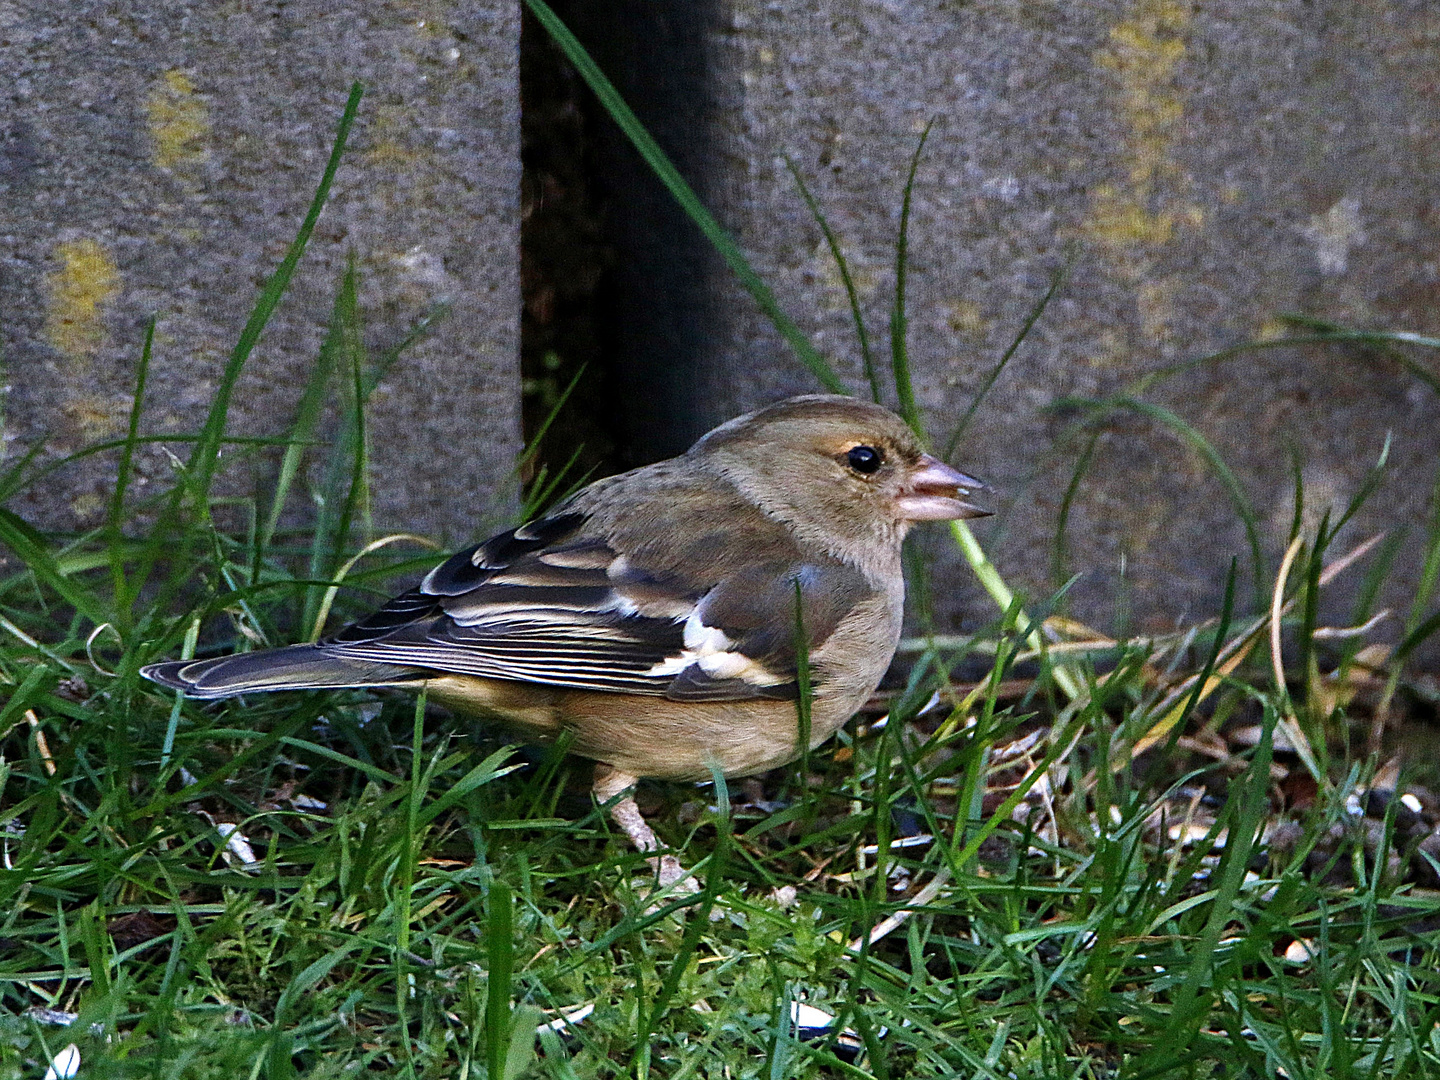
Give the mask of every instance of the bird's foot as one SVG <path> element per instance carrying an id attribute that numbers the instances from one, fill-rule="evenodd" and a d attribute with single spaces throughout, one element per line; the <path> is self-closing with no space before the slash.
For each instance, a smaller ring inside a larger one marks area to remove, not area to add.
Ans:
<path id="1" fill-rule="evenodd" d="M 627 836 L 641 853 L 660 852 L 663 846 L 644 818 L 631 794 L 626 794 L 611 806 L 610 817 Z M 653 855 L 647 861 L 656 873 L 659 890 L 673 890 L 676 895 L 691 895 L 700 891 L 700 885 L 693 875 L 689 875 L 676 856 L 666 853 Z M 596 763 L 593 791 L 596 799 L 603 805 L 633 786 L 638 778 L 607 765 Z"/>
<path id="2" fill-rule="evenodd" d="M 647 860 L 656 871 L 659 890 L 672 890 L 678 895 L 692 895 L 700 891 L 701 885 L 695 877 L 689 873 L 674 855 L 666 854 Z"/>

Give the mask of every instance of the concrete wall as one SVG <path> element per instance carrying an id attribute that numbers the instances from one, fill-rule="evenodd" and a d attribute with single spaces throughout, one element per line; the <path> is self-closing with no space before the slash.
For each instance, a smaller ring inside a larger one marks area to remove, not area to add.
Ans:
<path id="1" fill-rule="evenodd" d="M 1108 396 L 1159 366 L 1285 331 L 1284 311 L 1435 334 L 1440 242 L 1440 14 L 1423 2 L 1094 0 L 700 0 L 688 4 L 619 0 L 560 6 L 803 327 L 860 391 L 860 363 L 836 269 L 781 160 L 792 154 L 828 213 L 852 262 L 878 352 L 884 352 L 901 184 L 921 129 L 936 121 L 916 183 L 911 235 L 910 344 L 923 414 L 943 442 L 1070 247 L 1080 252 L 1072 277 L 976 416 L 956 459 L 993 482 L 1001 517 L 981 528 L 1007 578 L 1036 593 L 1078 569 L 1077 613 L 1105 625 L 1127 610 L 1147 630 L 1215 610 L 1225 567 L 1247 542 L 1224 488 L 1195 449 L 1143 416 L 1110 420 L 1074 496 L 1066 567 L 1054 567 L 1054 529 L 1082 442 L 1052 405 L 1068 395 Z M 120 430 L 146 315 L 161 313 L 146 430 L 193 430 L 262 280 L 283 253 L 318 177 L 351 79 L 371 84 L 349 155 L 295 286 L 253 358 L 236 399 L 234 431 L 282 432 L 319 343 L 347 250 L 359 256 L 370 343 L 392 342 L 437 299 L 450 298 L 455 314 L 394 371 L 378 395 L 372 423 L 378 520 L 462 539 L 499 522 L 510 504 L 491 502 L 518 448 L 516 5 L 409 0 L 344 8 L 320 3 L 0 3 L 0 62 L 9 77 L 0 151 L 0 299 L 7 378 L 4 443 L 8 460 L 42 437 L 52 457 Z M 1392 433 L 1389 479 L 1341 543 L 1377 529 L 1411 527 L 1395 567 L 1397 599 L 1417 572 L 1415 545 L 1440 452 L 1440 404 L 1430 386 L 1381 353 L 1293 347 L 1209 364 L 1147 387 L 1144 399 L 1172 410 L 1218 447 L 1259 516 L 1271 568 L 1291 522 L 1291 454 L 1302 463 L 1309 519 L 1347 499 Z M 616 270 L 608 287 L 622 460 L 661 457 L 735 412 L 815 384 L 613 130 L 602 157 Z M 98 459 L 11 503 L 38 524 L 80 527 L 98 520 L 114 465 Z M 951 623 L 989 611 L 944 543 L 937 608 Z M 163 476 L 167 459 L 147 450 L 141 472 Z"/>
<path id="2" fill-rule="evenodd" d="M 977 414 L 956 459 L 995 484 L 999 520 L 979 525 L 1007 578 L 1037 593 L 1051 587 L 1054 529 L 1082 442 L 1064 436 L 1073 415 L 1047 411 L 1061 397 L 1113 395 L 1151 369 L 1287 330 L 1279 315 L 1297 311 L 1357 326 L 1440 332 L 1440 80 L 1440 12 L 1427 2 L 1072 0 L 734 0 L 695 8 L 707 105 L 704 161 L 688 163 L 711 204 L 813 339 L 860 390 L 860 362 L 836 268 L 780 157 L 792 154 L 830 218 L 853 265 L 877 347 L 884 353 L 898 214 L 907 163 L 927 122 L 936 121 L 916 182 L 911 230 L 910 344 L 923 415 L 943 443 L 1072 244 L 1080 251 L 1073 275 Z M 1177 413 L 1216 445 L 1256 509 L 1272 573 L 1291 522 L 1291 453 L 1302 462 L 1308 521 L 1344 504 L 1393 434 L 1388 481 L 1339 544 L 1381 529 L 1410 529 L 1393 571 L 1400 603 L 1419 571 L 1416 542 L 1440 458 L 1440 401 L 1431 387 L 1376 351 L 1297 348 L 1241 356 L 1154 384 L 1142 396 Z M 1082 571 L 1077 612 L 1106 626 L 1127 609 L 1145 630 L 1215 612 L 1231 554 L 1247 559 L 1245 534 L 1223 488 L 1198 453 L 1156 423 L 1131 414 L 1109 422 L 1073 502 L 1066 573 Z M 669 447 L 743 408 L 816 386 L 740 289 L 712 261 L 704 326 L 684 361 L 694 373 Z M 990 612 L 945 544 L 935 544 L 942 558 L 938 610 L 952 620 Z M 621 66 L 616 75 L 643 100 L 649 73 Z M 655 110 L 667 146 L 686 147 L 686 133 Z M 669 301 L 662 276 L 641 295 L 662 311 Z M 1440 372 L 1435 353 L 1414 355 Z"/>
<path id="3" fill-rule="evenodd" d="M 414 0 L 345 5 L 314 0 L 223 3 L 0 0 L 0 68 L 5 74 L 0 161 L 0 314 L 5 339 L 4 450 L 9 461 L 40 439 L 51 458 L 123 431 L 146 317 L 159 313 L 145 431 L 195 431 L 260 287 L 295 233 L 321 173 L 352 80 L 369 86 L 345 161 L 295 283 L 250 361 L 235 395 L 231 433 L 276 435 L 285 431 L 321 341 L 348 251 L 358 256 L 367 343 L 383 349 L 440 300 L 449 300 L 453 313 L 398 364 L 376 394 L 371 418 L 376 522 L 465 539 L 505 519 L 514 491 L 492 502 L 518 448 L 518 12 L 513 5 Z M 95 524 L 108 498 L 114 459 L 95 458 L 10 503 L 36 524 L 72 528 Z M 145 450 L 136 462 L 142 479 L 163 479 L 171 467 L 160 450 Z M 248 471 L 263 484 L 276 457 L 262 455 Z M 232 491 L 252 486 L 243 469 Z"/>

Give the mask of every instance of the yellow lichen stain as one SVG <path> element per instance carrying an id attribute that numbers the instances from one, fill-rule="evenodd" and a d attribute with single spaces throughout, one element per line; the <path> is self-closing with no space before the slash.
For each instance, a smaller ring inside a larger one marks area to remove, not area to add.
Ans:
<path id="1" fill-rule="evenodd" d="M 89 394 L 79 394 L 63 404 L 62 411 L 71 430 L 85 441 L 96 441 L 117 433 L 122 427 L 127 411 L 124 402 Z"/>
<path id="2" fill-rule="evenodd" d="M 170 170 L 202 162 L 208 154 L 206 143 L 211 130 L 207 105 L 197 94 L 189 76 L 183 70 L 173 69 L 165 72 L 147 94 L 146 108 L 153 153 L 153 164 L 159 168 Z"/>
<path id="3" fill-rule="evenodd" d="M 1097 65 L 1113 74 L 1120 87 L 1119 111 L 1124 123 L 1124 141 L 1119 150 L 1125 181 L 1096 186 L 1082 231 L 1110 255 L 1112 263 L 1130 283 L 1142 281 L 1150 267 L 1151 257 L 1174 240 L 1179 229 L 1199 230 L 1205 223 L 1204 209 L 1182 198 L 1191 181 L 1171 152 L 1184 127 L 1184 99 L 1176 83 L 1177 69 L 1187 55 L 1184 34 L 1191 17 L 1191 7 L 1173 0 L 1134 0 L 1129 18 L 1111 29 L 1106 45 L 1095 56 Z M 1161 285 L 1140 298 L 1145 335 L 1153 339 L 1165 338 L 1172 313 L 1173 286 Z"/>
<path id="4" fill-rule="evenodd" d="M 1134 191 L 1103 183 L 1093 192 L 1091 209 L 1086 221 L 1086 233 L 1109 248 L 1158 247 L 1167 244 L 1173 236 L 1177 219 L 1172 212 L 1154 212 L 1149 209 L 1147 200 L 1142 200 Z"/>
<path id="5" fill-rule="evenodd" d="M 1290 334 L 1290 325 L 1287 321 L 1277 317 L 1271 316 L 1262 321 L 1255 334 L 1255 340 L 1265 342 L 1282 340 Z"/>
<path id="6" fill-rule="evenodd" d="M 97 520 L 108 504 L 99 494 L 87 493 L 76 497 L 70 504 L 70 511 L 79 522 L 86 523 Z"/>
<path id="7" fill-rule="evenodd" d="M 948 326 L 956 333 L 977 337 L 983 336 L 989 330 L 989 322 L 984 316 L 979 304 L 973 301 L 962 299 L 953 299 L 945 305 Z"/>
<path id="8" fill-rule="evenodd" d="M 1121 365 L 1129 353 L 1124 336 L 1114 327 L 1104 327 L 1098 334 L 1095 348 L 1092 353 L 1084 358 L 1091 367 L 1104 369 Z"/>
<path id="9" fill-rule="evenodd" d="M 1130 130 L 1127 139 L 1132 184 L 1145 184 L 1162 175 L 1176 172 L 1168 154 L 1175 130 L 1183 118 L 1183 103 L 1173 84 L 1175 70 L 1187 52 L 1182 35 L 1191 16 L 1185 5 L 1169 0 L 1138 0 L 1131 12 L 1133 17 L 1111 29 L 1108 45 L 1097 54 L 1096 63 L 1118 75 L 1122 90 L 1122 109 Z"/>
<path id="10" fill-rule="evenodd" d="M 120 276 L 114 260 L 106 249 L 94 239 L 84 238 L 57 244 L 53 256 L 60 266 L 47 277 L 47 302 L 46 337 L 53 347 L 72 360 L 88 360 L 105 341 L 104 307 L 119 291 Z"/>
<path id="11" fill-rule="evenodd" d="M 414 116 L 402 105 L 383 105 L 376 109 L 368 126 L 369 143 L 364 155 L 368 164 L 378 167 L 420 172 L 416 166 L 423 156 L 423 152 L 412 148 L 408 137 L 414 133 L 416 126 Z"/>
<path id="12" fill-rule="evenodd" d="M 1174 310 L 1174 302 L 1179 290 L 1180 283 L 1174 276 L 1157 279 L 1147 279 L 1138 283 L 1136 290 L 1136 301 L 1143 334 L 1151 341 L 1161 341 L 1166 339 L 1170 332 L 1169 326 Z"/>

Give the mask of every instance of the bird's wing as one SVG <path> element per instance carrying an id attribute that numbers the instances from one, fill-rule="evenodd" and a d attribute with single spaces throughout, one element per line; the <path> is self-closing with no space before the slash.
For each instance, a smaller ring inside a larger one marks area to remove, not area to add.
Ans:
<path id="1" fill-rule="evenodd" d="M 540 519 L 454 556 L 430 573 L 420 585 L 322 644 L 340 656 L 460 674 L 585 690 L 639 693 L 699 702 L 796 696 L 797 634 L 803 632 L 812 648 L 823 642 L 870 589 L 860 571 L 827 557 L 803 558 L 798 549 L 781 559 L 772 545 L 757 552 L 757 561 L 736 568 L 734 558 L 720 580 L 702 570 L 656 572 L 608 540 L 586 532 L 586 514 L 573 512 Z"/>

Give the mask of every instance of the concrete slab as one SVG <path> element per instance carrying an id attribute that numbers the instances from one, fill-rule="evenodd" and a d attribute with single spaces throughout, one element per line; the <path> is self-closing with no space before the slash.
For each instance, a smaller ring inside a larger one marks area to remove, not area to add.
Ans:
<path id="1" fill-rule="evenodd" d="M 363 80 L 369 89 L 331 199 L 289 293 L 248 364 L 235 395 L 231 433 L 277 435 L 285 431 L 321 343 L 348 252 L 357 256 L 366 345 L 378 352 L 439 302 L 452 310 L 425 341 L 405 355 L 375 394 L 370 425 L 376 527 L 402 527 L 459 541 L 502 523 L 513 510 L 513 489 L 504 489 L 519 445 L 518 340 L 518 12 L 512 7 L 397 0 L 354 7 L 306 0 L 290 3 L 125 3 L 91 0 L 51 4 L 0 1 L 0 62 L 7 74 L 0 158 L 0 280 L 5 362 L 4 445 L 7 461 L 42 439 L 49 459 L 119 433 L 126 421 L 145 319 L 159 315 L 144 430 L 151 433 L 195 431 L 261 284 L 282 256 L 309 203 L 352 81 Z M 70 467 L 9 505 L 37 525 L 82 529 L 100 519 L 114 474 L 113 456 Z M 273 475 L 276 454 L 261 454 L 223 489 L 236 494 Z M 161 450 L 147 448 L 136 462 L 141 482 L 163 482 L 171 467 Z"/>
<path id="2" fill-rule="evenodd" d="M 829 216 L 851 261 L 878 353 L 885 353 L 901 187 L 921 130 L 936 121 L 915 185 L 910 244 L 910 350 L 924 419 L 943 443 L 1070 248 L 1080 251 L 1071 280 L 976 414 L 955 459 L 994 483 L 1000 519 L 979 526 L 1007 579 L 1039 596 L 1076 571 L 1075 612 L 1100 624 L 1156 630 L 1216 612 L 1231 556 L 1247 566 L 1248 539 L 1226 487 L 1196 447 L 1152 416 L 1121 411 L 1102 424 L 1089 469 L 1073 493 L 1064 559 L 1056 559 L 1056 524 L 1085 444 L 1060 400 L 1128 393 L 1146 372 L 1287 331 L 1282 314 L 1295 311 L 1356 326 L 1440 332 L 1440 206 L 1433 180 L 1440 166 L 1440 14 L 1428 3 L 1236 0 L 1198 6 L 1165 0 L 923 2 L 919 0 L 732 0 L 695 6 L 679 39 L 704 82 L 702 131 L 694 140 L 658 106 L 648 114 L 791 313 L 859 391 L 862 367 L 837 269 L 782 160 L 793 156 Z M 1256 515 L 1270 573 L 1292 521 L 1292 456 L 1306 481 L 1305 521 L 1340 511 L 1393 436 L 1383 488 L 1336 541 L 1341 548 L 1379 529 L 1410 530 L 1392 571 L 1393 601 L 1403 602 L 1419 571 L 1418 542 L 1440 455 L 1436 354 L 1415 354 L 1431 382 L 1373 349 L 1291 348 L 1241 354 L 1150 383 L 1138 397 L 1172 411 L 1217 448 Z M 687 333 L 672 446 L 737 411 L 816 385 L 720 264 L 708 261 L 700 328 Z M 947 543 L 929 542 L 940 561 L 936 609 L 947 623 L 991 614 Z M 610 71 L 642 103 L 651 93 L 650 68 L 667 60 L 638 44 Z M 675 307 L 663 272 L 634 287 L 634 302 L 664 313 Z M 659 357 L 667 348 L 663 330 L 639 348 Z M 1342 585 L 1331 616 L 1349 611 Z M 628 40 L 657 39 L 631 27 Z"/>

